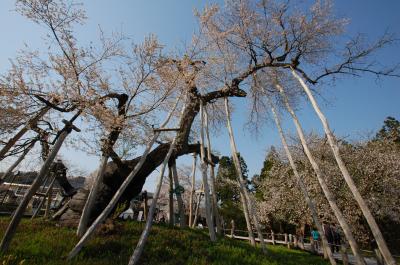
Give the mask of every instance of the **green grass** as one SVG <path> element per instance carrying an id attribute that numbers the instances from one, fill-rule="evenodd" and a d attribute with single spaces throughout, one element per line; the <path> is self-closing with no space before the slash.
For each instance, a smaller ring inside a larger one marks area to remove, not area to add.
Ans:
<path id="1" fill-rule="evenodd" d="M 127 264 L 130 256 L 143 228 L 143 224 L 134 222 L 118 222 L 112 231 L 99 231 L 73 261 L 67 262 L 64 258 L 78 240 L 73 229 L 58 227 L 52 222 L 40 220 L 23 220 L 18 229 L 9 251 L 0 257 L 0 265 L 23 264 L 30 265 L 43 264 L 112 265 Z M 154 225 L 141 259 L 141 264 L 181 264 L 204 265 L 208 264 L 223 265 L 237 264 L 262 265 L 322 265 L 329 264 L 319 257 L 297 250 L 290 250 L 282 246 L 268 246 L 269 255 L 262 255 L 260 249 L 252 247 L 248 243 L 230 239 L 220 239 L 212 244 L 204 231 L 185 229 L 177 229 Z M 8 219 L 2 218 L 0 222 L 0 235 L 2 236 L 7 225 Z"/>

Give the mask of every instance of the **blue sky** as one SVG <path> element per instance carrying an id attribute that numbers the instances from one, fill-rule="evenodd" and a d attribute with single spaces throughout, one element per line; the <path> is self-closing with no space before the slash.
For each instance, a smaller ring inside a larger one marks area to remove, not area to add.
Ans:
<path id="1" fill-rule="evenodd" d="M 197 24 L 193 14 L 194 7 L 200 9 L 207 3 L 212 3 L 217 1 L 183 0 L 86 0 L 84 4 L 88 17 L 87 25 L 77 27 L 77 38 L 82 43 L 95 42 L 98 36 L 98 24 L 108 33 L 112 31 L 122 31 L 138 43 L 149 33 L 154 33 L 169 48 L 182 47 L 185 42 L 189 42 Z M 329 103 L 320 100 L 323 110 L 327 116 L 336 134 L 352 139 L 356 139 L 366 132 L 375 131 L 380 128 L 385 117 L 393 116 L 400 120 L 400 94 L 399 79 L 389 78 L 377 82 L 373 76 L 366 75 L 361 78 L 353 79 L 342 79 L 336 82 L 334 86 L 327 86 L 323 88 L 323 96 Z M 337 15 L 351 19 L 346 35 L 354 35 L 359 32 L 364 33 L 371 39 L 378 37 L 386 30 L 395 33 L 400 39 L 400 1 L 392 0 L 337 0 L 334 4 Z M 3 37 L 0 43 L 0 72 L 4 72 L 9 66 L 8 59 L 16 56 L 16 51 L 26 43 L 33 48 L 44 48 L 43 43 L 44 29 L 22 17 L 14 11 L 14 1 L 8 0 L 1 0 L 0 5 L 0 31 Z M 270 124 L 266 125 L 261 135 L 257 138 L 243 128 L 247 114 L 235 112 L 233 116 L 233 123 L 238 147 L 248 164 L 250 177 L 260 171 L 266 152 L 272 144 L 279 146 L 280 142 L 275 128 Z M 311 108 L 303 104 L 299 112 L 299 116 L 307 131 L 322 131 L 319 121 Z M 68 150 L 63 150 L 64 156 L 81 167 L 92 170 L 97 166 L 98 158 L 88 156 Z M 378 59 L 383 64 L 400 63 L 400 43 L 381 52 Z M 222 130 L 221 134 L 213 139 L 214 147 L 223 155 L 230 155 L 226 132 Z M 146 185 L 147 190 L 153 190 L 154 177 L 150 177 Z M 289 131 L 294 132 L 293 128 L 287 118 L 283 124 Z M 234 100 L 242 109 L 247 107 L 244 100 Z M 190 163 L 189 158 L 182 158 L 181 163 Z"/>

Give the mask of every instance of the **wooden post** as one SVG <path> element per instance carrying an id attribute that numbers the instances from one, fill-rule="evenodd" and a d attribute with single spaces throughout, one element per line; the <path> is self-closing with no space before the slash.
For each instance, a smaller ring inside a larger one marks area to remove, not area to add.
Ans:
<path id="1" fill-rule="evenodd" d="M 197 202 L 195 210 L 194 219 L 192 224 L 192 228 L 196 226 L 199 213 L 200 204 L 202 196 L 202 193 L 199 193 Z M 203 190 L 203 184 L 201 189 Z"/>
<path id="2" fill-rule="evenodd" d="M 29 202 L 40 186 L 40 185 L 47 174 L 50 167 L 53 161 L 61 147 L 65 139 L 72 130 L 81 131 L 71 124 L 73 123 L 63 120 L 65 126 L 63 130 L 59 136 L 51 152 L 42 167 L 38 175 L 25 195 L 20 204 L 14 213 L 11 221 L 5 233 L 1 242 L 0 248 L 0 252 L 3 253 L 7 250 L 18 225 L 21 220 L 25 210 Z M 76 114 L 72 120 L 72 121 L 77 118 Z"/>
<path id="3" fill-rule="evenodd" d="M 378 248 L 374 248 L 374 250 L 377 262 L 377 265 L 384 265 L 384 260 L 381 253 Z"/>
<path id="4" fill-rule="evenodd" d="M 176 165 L 176 160 L 174 160 L 172 166 L 172 170 L 175 187 L 175 193 L 177 200 L 179 216 L 180 220 L 179 220 L 181 228 L 186 227 L 186 223 L 184 209 L 184 205 L 181 193 L 178 175 Z"/>
<path id="5" fill-rule="evenodd" d="M 304 250 L 305 249 L 304 244 L 304 237 L 302 234 L 299 238 L 299 245 L 300 249 Z"/>
<path id="6" fill-rule="evenodd" d="M 235 224 L 234 220 L 232 218 L 231 223 L 231 238 L 234 238 Z"/>
<path id="7" fill-rule="evenodd" d="M 51 204 L 52 200 L 53 186 L 54 182 L 52 182 L 49 188 L 48 193 L 48 197 L 45 213 L 44 217 L 47 218 L 49 217 L 50 209 Z"/>
<path id="8" fill-rule="evenodd" d="M 286 245 L 288 242 L 288 234 L 285 233 L 284 236 L 284 241 Z"/>
<path id="9" fill-rule="evenodd" d="M 272 244 L 275 245 L 275 236 L 274 231 L 271 230 L 271 232 Z"/>
<path id="10" fill-rule="evenodd" d="M 317 253 L 317 250 L 314 239 L 311 235 L 310 239 L 311 251 L 313 253 Z"/>
<path id="11" fill-rule="evenodd" d="M 144 220 L 147 221 L 148 209 L 148 196 L 147 191 L 143 191 L 143 196 L 144 212 Z"/>
<path id="12" fill-rule="evenodd" d="M 172 169 L 170 166 L 168 171 L 169 185 L 169 224 L 170 226 L 174 226 L 175 222 L 174 207 L 173 190 L 173 182 Z"/>
<path id="13" fill-rule="evenodd" d="M 345 242 L 341 245 L 341 249 L 342 261 L 343 265 L 349 265 L 349 261 L 347 251 L 346 243 Z"/>
<path id="14" fill-rule="evenodd" d="M 289 239 L 287 243 L 287 247 L 290 249 L 291 249 L 292 239 L 292 234 L 289 234 Z"/>
<path id="15" fill-rule="evenodd" d="M 100 168 L 94 180 L 84 207 L 82 212 L 77 231 L 77 236 L 81 238 L 86 231 L 88 224 L 89 224 L 90 214 L 94 206 L 97 199 L 99 190 L 102 183 L 103 177 L 107 165 L 108 157 L 109 156 L 103 153 L 100 163 Z"/>
<path id="16" fill-rule="evenodd" d="M 191 189 L 189 201 L 189 227 L 192 227 L 193 217 L 193 206 L 194 202 L 193 198 L 195 194 L 195 176 L 196 168 L 197 154 L 195 153 L 193 153 L 193 160 L 191 176 Z"/>

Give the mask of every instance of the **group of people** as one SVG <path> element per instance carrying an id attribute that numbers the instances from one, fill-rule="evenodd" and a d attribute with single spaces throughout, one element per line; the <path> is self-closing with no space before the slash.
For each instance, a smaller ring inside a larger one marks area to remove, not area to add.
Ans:
<path id="1" fill-rule="evenodd" d="M 340 229 L 336 224 L 332 223 L 330 224 L 324 221 L 323 226 L 323 232 L 326 238 L 331 249 L 332 253 L 341 251 L 340 250 L 341 240 L 341 236 Z M 319 250 L 320 246 L 320 241 L 321 239 L 320 234 L 317 229 L 314 228 L 311 232 L 311 235 L 314 241 L 314 245 L 317 251 Z"/>

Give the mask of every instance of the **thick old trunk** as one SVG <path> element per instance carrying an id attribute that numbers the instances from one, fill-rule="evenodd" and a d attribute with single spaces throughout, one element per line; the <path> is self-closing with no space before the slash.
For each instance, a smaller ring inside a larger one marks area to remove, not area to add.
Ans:
<path id="1" fill-rule="evenodd" d="M 102 183 L 99 186 L 97 197 L 91 212 L 90 213 L 89 224 L 102 212 L 122 183 L 142 157 L 138 157 L 132 160 L 122 161 L 122 166 L 118 167 L 116 163 L 112 162 L 108 163 L 104 172 Z M 168 151 L 170 143 L 160 145 L 148 154 L 145 161 L 133 180 L 122 194 L 119 200 L 119 204 L 127 203 L 141 192 L 146 179 L 162 162 Z M 61 223 L 68 226 L 76 226 L 85 203 L 83 198 L 84 198 L 87 191 L 82 189 L 72 199 L 73 209 L 71 206 L 69 209 L 60 219 Z M 199 145 L 195 144 L 193 145 L 189 145 L 184 150 L 180 150 L 180 152 L 175 152 L 174 156 L 179 156 L 191 153 L 199 153 Z"/>
<path id="2" fill-rule="evenodd" d="M 214 91 L 202 96 L 197 92 L 196 88 L 192 88 L 187 97 L 185 110 L 181 118 L 179 127 L 180 129 L 176 137 L 176 146 L 171 158 L 171 160 L 183 155 L 191 153 L 200 153 L 200 148 L 199 144 L 189 144 L 188 140 L 192 125 L 195 118 L 199 112 L 201 100 L 206 103 L 227 96 L 245 97 L 246 93 L 242 90 L 238 89 L 233 90 L 227 89 L 223 89 L 219 91 Z M 119 188 L 123 182 L 139 162 L 142 156 L 140 156 L 132 160 L 120 161 L 119 164 L 114 161 L 108 163 L 104 173 L 103 180 L 99 188 L 98 197 L 94 206 L 90 214 L 90 223 L 103 211 L 115 193 Z M 139 170 L 120 197 L 117 203 L 123 203 L 128 202 L 140 193 L 147 178 L 158 166 L 160 166 L 168 151 L 170 143 L 163 143 L 148 153 L 145 160 Z M 84 197 L 84 189 L 76 195 L 80 200 L 74 204 L 74 197 L 72 203 L 76 207 L 68 209 L 65 214 L 61 216 L 61 224 L 68 225 L 77 225 L 76 218 L 81 214 L 83 206 L 81 202 Z M 218 163 L 218 158 L 213 157 L 214 163 Z"/>

